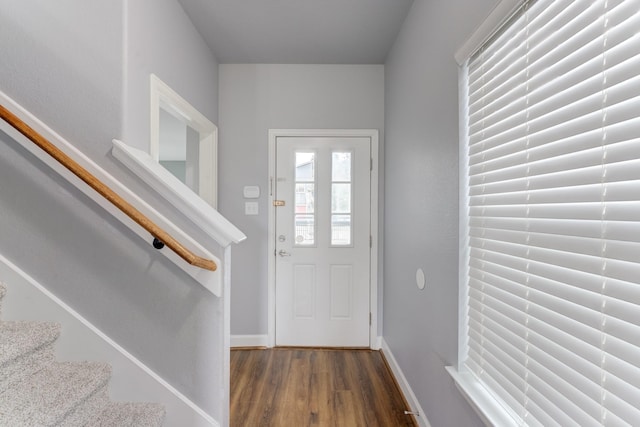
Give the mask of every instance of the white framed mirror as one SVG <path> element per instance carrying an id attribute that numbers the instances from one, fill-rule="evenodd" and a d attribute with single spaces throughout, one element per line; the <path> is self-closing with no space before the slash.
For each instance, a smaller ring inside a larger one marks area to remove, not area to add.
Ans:
<path id="1" fill-rule="evenodd" d="M 151 96 L 150 109 L 151 125 L 150 134 L 150 156 L 170 172 L 213 207 L 217 208 L 217 126 L 209 120 L 155 75 L 151 73 L 150 80 L 150 92 Z"/>

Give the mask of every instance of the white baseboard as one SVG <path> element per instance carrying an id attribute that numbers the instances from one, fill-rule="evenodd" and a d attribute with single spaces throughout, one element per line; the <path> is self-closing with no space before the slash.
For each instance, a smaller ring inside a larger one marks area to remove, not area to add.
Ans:
<path id="1" fill-rule="evenodd" d="M 230 344 L 231 348 L 246 347 L 268 347 L 268 335 L 231 335 Z"/>
<path id="2" fill-rule="evenodd" d="M 109 363 L 112 368 L 112 376 L 109 386 L 110 397 L 115 401 L 148 401 L 164 404 L 166 411 L 165 426 L 220 427 L 219 423 L 197 405 L 163 379 L 143 363 L 116 343 L 78 313 L 50 292 L 42 285 L 6 258 L 0 254 L 0 279 L 7 288 L 7 293 L 1 303 L 3 320 L 14 320 L 54 321 L 62 325 L 61 337 L 55 342 L 56 356 L 59 360 L 72 361 L 91 360 Z"/>
<path id="3" fill-rule="evenodd" d="M 385 340 L 382 338 L 381 349 L 391 369 L 412 412 L 420 414 L 418 416 L 414 416 L 414 418 L 418 423 L 420 427 L 431 427 L 431 426 L 426 415 L 422 409 L 412 389 L 403 372 L 397 362 L 391 350 Z"/>
<path id="4" fill-rule="evenodd" d="M 375 341 L 374 346 L 371 347 L 372 350 L 381 350 L 382 348 L 383 337 L 381 336 L 377 336 Z"/>
<path id="5" fill-rule="evenodd" d="M 231 348 L 246 347 L 269 347 L 269 335 L 231 335 Z M 371 347 L 371 350 L 381 350 L 383 337 L 377 337 L 376 340 Z"/>
<path id="6" fill-rule="evenodd" d="M 231 348 L 256 347 L 269 347 L 268 342 L 268 335 L 231 335 L 230 340 Z M 383 338 L 380 336 L 378 336 L 375 341 L 373 346 L 371 346 L 371 350 L 380 350 L 382 347 Z"/>

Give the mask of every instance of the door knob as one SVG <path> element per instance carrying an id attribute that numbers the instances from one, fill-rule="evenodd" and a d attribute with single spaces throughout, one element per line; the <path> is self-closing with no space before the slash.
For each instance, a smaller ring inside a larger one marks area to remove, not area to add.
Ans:
<path id="1" fill-rule="evenodd" d="M 289 256 L 291 256 L 291 254 L 283 250 L 281 250 L 277 253 L 282 257 Z"/>

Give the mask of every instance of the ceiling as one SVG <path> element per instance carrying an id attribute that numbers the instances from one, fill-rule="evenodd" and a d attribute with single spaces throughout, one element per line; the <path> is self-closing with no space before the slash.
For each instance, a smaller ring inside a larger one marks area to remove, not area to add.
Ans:
<path id="1" fill-rule="evenodd" d="M 220 63 L 334 64 L 383 64 L 414 0 L 178 0 Z"/>

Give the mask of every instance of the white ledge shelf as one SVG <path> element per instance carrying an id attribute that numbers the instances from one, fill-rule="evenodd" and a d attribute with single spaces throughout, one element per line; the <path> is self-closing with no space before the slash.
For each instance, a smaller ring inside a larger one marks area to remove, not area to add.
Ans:
<path id="1" fill-rule="evenodd" d="M 113 140 L 112 154 L 117 159 L 133 173 L 146 183 L 207 234 L 224 247 L 228 246 L 232 243 L 238 243 L 246 239 L 246 235 L 230 222 L 215 209 L 206 202 L 152 158 L 148 153 L 129 146 L 118 140 Z"/>

